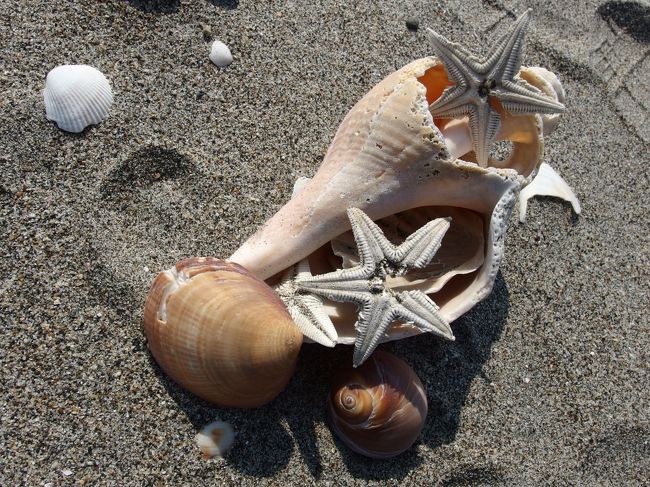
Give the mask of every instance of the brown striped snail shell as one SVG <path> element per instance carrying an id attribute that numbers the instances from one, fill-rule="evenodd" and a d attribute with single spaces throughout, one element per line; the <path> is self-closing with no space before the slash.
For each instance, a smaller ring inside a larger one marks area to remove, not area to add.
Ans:
<path id="1" fill-rule="evenodd" d="M 240 265 L 213 258 L 190 258 L 161 273 L 156 277 L 147 297 L 144 316 L 144 327 L 151 353 L 164 371 L 175 381 L 199 397 L 222 406 L 248 408 L 257 407 L 270 401 L 282 391 L 293 373 L 302 338 L 281 300 L 269 286 L 252 275 Z"/>
<path id="2" fill-rule="evenodd" d="M 358 453 L 374 458 L 388 458 L 399 454 L 408 449 L 415 441 L 422 430 L 427 413 L 427 400 L 423 385 L 411 367 L 399 358 L 387 352 L 377 351 L 358 368 L 348 368 L 339 372 L 333 382 L 328 399 L 328 421 L 333 431 L 345 444 Z"/>

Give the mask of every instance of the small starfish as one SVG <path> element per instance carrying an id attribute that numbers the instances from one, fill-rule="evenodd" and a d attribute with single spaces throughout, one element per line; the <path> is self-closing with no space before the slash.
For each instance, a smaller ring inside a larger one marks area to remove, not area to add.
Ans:
<path id="1" fill-rule="evenodd" d="M 424 331 L 430 331 L 449 339 L 454 339 L 450 326 L 440 313 L 436 304 L 425 294 L 419 290 L 397 292 L 386 286 L 386 278 L 405 274 L 411 269 L 419 269 L 427 265 L 440 247 L 442 239 L 450 225 L 450 218 L 440 218 L 431 221 L 411 235 L 398 247 L 388 241 L 379 227 L 361 210 L 352 207 L 348 213 L 360 257 L 360 265 L 317 276 L 296 278 L 296 284 L 299 288 L 335 301 L 356 303 L 360 308 L 356 327 L 357 333 L 353 363 L 356 368 L 367 359 L 378 345 L 393 321 L 402 320 L 409 322 Z"/>
<path id="2" fill-rule="evenodd" d="M 284 275 L 281 281 L 275 290 L 285 304 L 293 320 L 298 328 L 305 336 L 322 345 L 329 347 L 335 347 L 338 335 L 332 322 L 324 309 L 323 302 L 319 296 L 301 291 L 296 284 L 296 279 L 308 279 L 312 277 L 308 261 L 304 259 L 295 266 L 291 267 Z"/>
<path id="3" fill-rule="evenodd" d="M 449 77 L 456 84 L 445 89 L 441 96 L 429 106 L 433 118 L 452 118 L 468 116 L 472 146 L 479 164 L 483 166 L 487 165 L 490 147 L 495 140 L 500 126 L 500 115 L 497 109 L 499 103 L 508 112 L 519 115 L 542 113 L 558 113 L 564 111 L 564 105 L 547 96 L 517 76 L 522 62 L 524 37 L 530 18 L 531 8 L 515 21 L 511 29 L 497 44 L 492 54 L 486 60 L 480 60 L 463 47 L 448 40 L 431 29 L 427 29 L 434 52 L 443 62 Z"/>

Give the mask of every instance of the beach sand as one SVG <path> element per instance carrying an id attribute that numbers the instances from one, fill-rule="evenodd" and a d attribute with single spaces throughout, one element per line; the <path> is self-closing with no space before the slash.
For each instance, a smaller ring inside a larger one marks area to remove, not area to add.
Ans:
<path id="1" fill-rule="evenodd" d="M 2 1 L 0 25 L 0 485 L 367 485 L 642 485 L 650 478 L 649 332 L 650 216 L 649 167 L 650 3 L 641 2 L 423 1 L 104 1 Z M 332 371 L 351 360 L 351 347 L 302 346 L 296 373 L 285 391 L 266 407 L 247 411 L 214 407 L 171 383 L 149 355 L 142 327 L 143 301 L 154 276 L 184 257 L 200 255 L 228 256 L 290 197 L 294 179 L 315 173 L 343 116 L 380 79 L 414 59 L 432 54 L 424 30 L 429 27 L 483 55 L 526 7 L 534 8 L 524 63 L 555 70 L 567 90 L 566 111 L 557 130 L 546 141 L 545 158 L 575 190 L 582 203 L 582 216 L 573 215 L 570 205 L 550 197 L 532 200 L 525 225 L 518 223 L 516 210 L 507 234 L 504 261 L 491 296 L 453 324 L 455 343 L 424 335 L 381 346 L 408 361 L 426 386 L 430 412 L 420 438 L 409 451 L 391 460 L 375 461 L 354 454 L 332 435 L 325 422 L 325 400 Z M 63 132 L 45 118 L 42 92 L 47 71 L 61 64 L 91 64 L 111 81 L 115 100 L 107 121 L 78 135 Z M 230 422 L 237 432 L 235 445 L 225 459 L 203 460 L 193 437 L 202 426 L 218 418 Z M 230 45 L 235 62 L 222 70 L 207 59 L 213 38 Z M 408 18 L 420 19 L 417 33 L 406 28 Z"/>

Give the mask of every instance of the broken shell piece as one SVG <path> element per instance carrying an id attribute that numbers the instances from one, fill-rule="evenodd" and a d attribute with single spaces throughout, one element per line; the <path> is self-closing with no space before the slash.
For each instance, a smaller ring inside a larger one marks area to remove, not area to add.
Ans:
<path id="1" fill-rule="evenodd" d="M 232 63 L 233 59 L 230 49 L 227 45 L 220 41 L 217 40 L 213 42 L 211 47 L 211 51 L 209 55 L 210 60 L 218 67 L 226 67 Z"/>
<path id="2" fill-rule="evenodd" d="M 234 430 L 229 423 L 221 421 L 216 421 L 205 426 L 196 436 L 196 441 L 202 452 L 203 458 L 208 459 L 216 456 L 221 457 L 231 448 L 234 442 L 235 436 Z"/>
<path id="3" fill-rule="evenodd" d="M 105 76 L 97 69 L 86 65 L 62 65 L 51 70 L 47 75 L 44 96 L 47 119 L 56 122 L 59 128 L 67 132 L 78 133 L 83 131 L 87 126 L 100 123 L 107 117 L 113 101 L 112 91 L 109 83 Z"/>
<path id="4" fill-rule="evenodd" d="M 519 221 L 524 223 L 526 216 L 528 200 L 535 196 L 548 196 L 557 197 L 571 203 L 574 211 L 577 215 L 581 213 L 581 207 L 579 201 L 571 188 L 557 172 L 548 164 L 542 163 L 537 175 L 530 184 L 521 190 L 519 197 Z"/>

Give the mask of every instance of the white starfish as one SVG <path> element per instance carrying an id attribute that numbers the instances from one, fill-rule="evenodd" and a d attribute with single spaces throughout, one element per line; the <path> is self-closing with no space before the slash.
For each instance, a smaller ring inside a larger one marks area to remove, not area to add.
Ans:
<path id="1" fill-rule="evenodd" d="M 455 85 L 447 88 L 438 99 L 431 104 L 429 108 L 434 118 L 455 118 L 468 115 L 472 146 L 479 164 L 483 166 L 487 165 L 490 148 L 496 137 L 500 126 L 500 115 L 497 109 L 499 103 L 506 111 L 516 115 L 543 113 L 558 113 L 564 111 L 564 105 L 547 96 L 522 79 L 517 76 L 522 62 L 524 37 L 530 18 L 531 8 L 515 21 L 511 29 L 497 44 L 492 54 L 486 60 L 480 60 L 463 47 L 448 40 L 431 29 L 428 29 L 429 38 L 435 53 L 443 62 L 450 79 Z"/>
<path id="2" fill-rule="evenodd" d="M 332 322 L 324 309 L 322 300 L 319 296 L 309 293 L 302 292 L 297 288 L 296 278 L 312 278 L 308 260 L 305 259 L 288 269 L 275 290 L 285 304 L 298 329 L 306 336 L 319 344 L 329 347 L 335 347 L 338 335 Z"/>
<path id="3" fill-rule="evenodd" d="M 359 306 L 358 322 L 354 325 L 357 331 L 353 361 L 355 367 L 363 363 L 378 345 L 393 321 L 403 320 L 412 324 L 424 331 L 429 331 L 449 339 L 454 339 L 450 326 L 440 313 L 438 306 L 422 291 L 395 291 L 386 286 L 386 278 L 405 274 L 411 269 L 418 269 L 427 265 L 440 247 L 442 239 L 450 225 L 450 218 L 441 218 L 431 221 L 411 235 L 398 247 L 388 241 L 379 227 L 361 210 L 353 208 L 347 211 L 360 257 L 360 265 L 347 269 L 342 269 L 326 274 L 308 277 L 297 277 L 296 282 L 297 288 L 340 302 L 353 302 Z"/>

